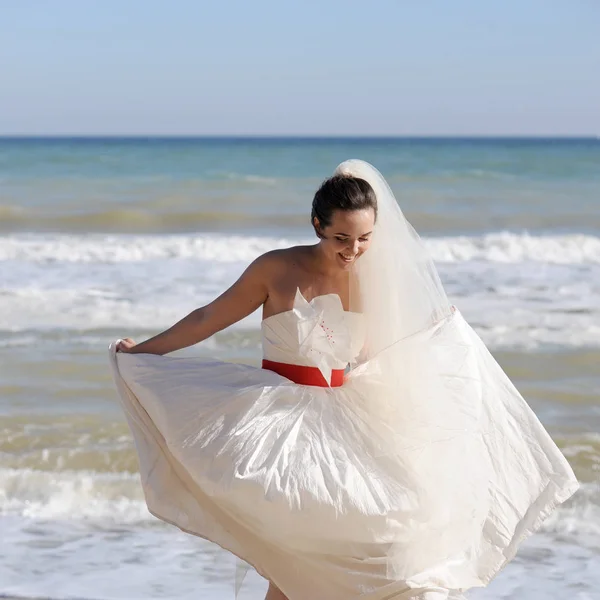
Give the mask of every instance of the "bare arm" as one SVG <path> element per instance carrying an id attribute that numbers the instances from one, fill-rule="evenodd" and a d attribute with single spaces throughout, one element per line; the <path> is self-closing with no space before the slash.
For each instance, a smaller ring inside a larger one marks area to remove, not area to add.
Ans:
<path id="1" fill-rule="evenodd" d="M 196 344 L 251 314 L 268 299 L 268 276 L 273 259 L 268 252 L 254 261 L 231 287 L 211 303 L 192 312 L 167 330 L 137 345 L 128 339 L 119 345 L 119 350 L 130 353 L 165 354 Z"/>

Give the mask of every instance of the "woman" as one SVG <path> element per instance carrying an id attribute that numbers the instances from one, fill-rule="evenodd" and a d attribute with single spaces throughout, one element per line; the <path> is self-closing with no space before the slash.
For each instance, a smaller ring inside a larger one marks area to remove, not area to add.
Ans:
<path id="1" fill-rule="evenodd" d="M 313 600 L 457 598 L 467 588 L 486 585 L 515 554 L 520 542 L 579 487 L 570 467 L 545 430 L 459 311 L 449 305 L 435 268 L 423 244 L 403 216 L 384 178 L 371 166 L 361 161 L 347 161 L 318 189 L 313 202 L 312 221 L 319 243 L 270 253 L 258 258 L 232 287 L 212 303 L 191 313 L 170 329 L 137 346 L 129 339 L 111 345 L 113 372 L 138 450 L 143 487 L 150 512 L 186 531 L 210 539 L 253 565 L 270 583 L 267 599 Z M 263 306 L 263 370 L 224 362 L 154 356 L 197 343 Z"/>

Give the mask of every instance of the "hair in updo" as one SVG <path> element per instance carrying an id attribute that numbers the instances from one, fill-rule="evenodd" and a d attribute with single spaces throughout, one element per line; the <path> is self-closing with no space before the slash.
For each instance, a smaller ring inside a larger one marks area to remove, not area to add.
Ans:
<path id="1" fill-rule="evenodd" d="M 377 204 L 375 192 L 369 183 L 363 179 L 347 175 L 334 175 L 323 182 L 315 194 L 312 204 L 311 221 L 318 237 L 323 236 L 314 224 L 314 217 L 318 219 L 321 229 L 331 225 L 334 211 L 339 210 L 346 211 L 361 210 L 371 207 L 377 219 Z"/>

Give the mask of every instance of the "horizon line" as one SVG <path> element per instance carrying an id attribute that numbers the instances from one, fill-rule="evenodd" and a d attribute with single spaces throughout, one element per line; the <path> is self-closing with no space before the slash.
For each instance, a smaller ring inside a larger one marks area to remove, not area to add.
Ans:
<path id="1" fill-rule="evenodd" d="M 252 140 L 287 140 L 291 139 L 300 140 L 325 140 L 338 139 L 359 140 L 363 139 L 372 140 L 405 140 L 441 140 L 445 139 L 460 140 L 494 140 L 498 139 L 517 140 L 552 140 L 556 139 L 577 140 L 600 140 L 600 135 L 554 134 L 399 134 L 395 135 L 379 134 L 361 134 L 357 135 L 349 134 L 200 134 L 130 133 L 121 134 L 117 133 L 79 133 L 75 134 L 69 133 L 36 134 L 31 133 L 4 134 L 0 132 L 0 139 L 174 139 L 241 140 L 245 139 Z"/>

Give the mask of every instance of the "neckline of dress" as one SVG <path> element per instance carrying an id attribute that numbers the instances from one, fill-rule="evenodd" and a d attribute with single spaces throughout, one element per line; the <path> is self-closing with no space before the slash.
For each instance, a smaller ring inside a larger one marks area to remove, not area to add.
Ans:
<path id="1" fill-rule="evenodd" d="M 325 297 L 332 296 L 338 299 L 341 308 L 344 313 L 349 314 L 354 314 L 358 315 L 362 314 L 352 311 L 348 311 L 343 309 L 343 304 L 340 296 L 336 293 L 330 293 L 318 295 L 313 297 L 309 302 L 300 291 L 297 287 L 298 292 L 303 299 L 311 305 L 317 300 Z M 279 317 L 283 315 L 293 313 L 295 309 L 294 308 L 274 314 L 262 319 L 261 321 L 261 325 L 274 318 Z"/>

